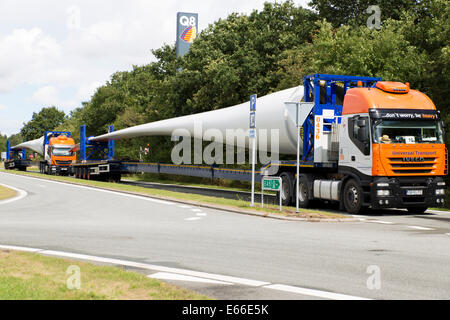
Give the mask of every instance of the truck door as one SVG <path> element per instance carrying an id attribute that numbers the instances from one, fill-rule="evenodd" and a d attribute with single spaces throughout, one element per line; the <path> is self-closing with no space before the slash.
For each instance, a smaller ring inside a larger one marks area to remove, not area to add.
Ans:
<path id="1" fill-rule="evenodd" d="M 340 152 L 339 165 L 353 168 L 362 173 L 371 176 L 372 174 L 372 162 L 370 136 L 370 121 L 368 116 L 362 115 L 350 116 L 345 117 L 343 120 L 344 124 L 341 130 Z"/>

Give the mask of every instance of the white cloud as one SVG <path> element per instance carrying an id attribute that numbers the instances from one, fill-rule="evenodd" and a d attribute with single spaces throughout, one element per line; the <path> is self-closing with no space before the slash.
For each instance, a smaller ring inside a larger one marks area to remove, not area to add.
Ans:
<path id="1" fill-rule="evenodd" d="M 40 88 L 34 92 L 31 99 L 36 102 L 42 107 L 46 107 L 55 106 L 63 109 L 68 110 L 72 109 L 77 106 L 78 103 L 75 101 L 66 101 L 60 98 L 58 90 L 53 86 L 45 86 Z"/>

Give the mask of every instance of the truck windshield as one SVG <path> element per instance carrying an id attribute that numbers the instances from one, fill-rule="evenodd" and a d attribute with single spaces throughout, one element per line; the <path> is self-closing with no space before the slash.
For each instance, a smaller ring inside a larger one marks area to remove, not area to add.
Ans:
<path id="1" fill-rule="evenodd" d="M 55 156 L 73 156 L 74 152 L 69 151 L 74 147 L 72 146 L 73 147 L 60 148 L 60 147 L 52 149 L 52 154 Z"/>
<path id="2" fill-rule="evenodd" d="M 414 120 L 410 121 L 400 120 L 380 120 L 374 123 L 373 136 L 374 134 L 374 143 L 396 143 L 413 144 L 422 143 L 439 144 L 443 143 L 443 132 L 441 123 L 439 121 L 421 120 Z"/>

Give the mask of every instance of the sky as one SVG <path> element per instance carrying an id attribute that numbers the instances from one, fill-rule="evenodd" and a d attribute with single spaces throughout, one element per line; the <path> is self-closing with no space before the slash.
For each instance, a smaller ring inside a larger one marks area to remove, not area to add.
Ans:
<path id="1" fill-rule="evenodd" d="M 114 72 L 131 70 L 133 65 L 147 64 L 156 60 L 150 50 L 160 48 L 164 43 L 174 44 L 176 35 L 176 12 L 193 12 L 199 14 L 199 27 L 200 31 L 218 19 L 223 18 L 234 12 L 250 14 L 253 10 L 262 10 L 265 0 L 202 0 L 179 1 L 169 0 L 160 1 L 148 0 L 38 0 L 0 0 L 0 133 L 9 135 L 19 132 L 24 123 L 31 119 L 33 112 L 38 112 L 44 107 L 55 105 L 67 113 L 80 106 L 83 101 L 89 101 L 97 88 L 106 83 Z M 294 0 L 295 4 L 307 7 L 308 0 Z"/>

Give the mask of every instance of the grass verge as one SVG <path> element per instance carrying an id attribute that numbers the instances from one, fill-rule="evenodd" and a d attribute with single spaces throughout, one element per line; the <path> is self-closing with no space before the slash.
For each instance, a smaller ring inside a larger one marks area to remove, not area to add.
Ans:
<path id="1" fill-rule="evenodd" d="M 38 173 L 31 172 L 9 171 L 0 169 L 0 171 L 21 175 L 30 176 L 52 180 L 61 181 L 91 186 L 104 188 L 112 190 L 131 192 L 140 194 L 153 196 L 169 200 L 180 200 L 191 203 L 194 205 L 199 203 L 215 205 L 224 208 L 238 209 L 243 211 L 260 213 L 265 214 L 272 214 L 293 217 L 311 219 L 339 219 L 348 218 L 348 216 L 332 213 L 320 210 L 308 209 L 301 209 L 299 213 L 295 213 L 295 208 L 291 207 L 284 207 L 282 212 L 279 211 L 279 206 L 275 205 L 264 205 L 263 209 L 258 202 L 255 208 L 249 207 L 249 202 L 241 200 L 236 200 L 184 193 L 133 186 L 122 184 L 113 183 L 89 180 L 82 180 L 71 177 L 57 176 L 49 176 Z"/>
<path id="2" fill-rule="evenodd" d="M 121 268 L 109 266 L 97 266 L 89 263 L 51 257 L 31 253 L 0 250 L 0 300 L 126 300 L 203 300 L 209 298 L 189 290 L 166 284 L 158 280 L 148 278 L 144 275 L 134 272 L 122 270 Z M 73 272 L 68 272 L 69 266 L 77 266 L 80 271 L 80 289 L 69 289 L 67 283 L 74 276 Z"/>
<path id="3" fill-rule="evenodd" d="M 15 197 L 17 194 L 17 192 L 11 189 L 1 186 L 0 187 L 0 201 Z"/>

